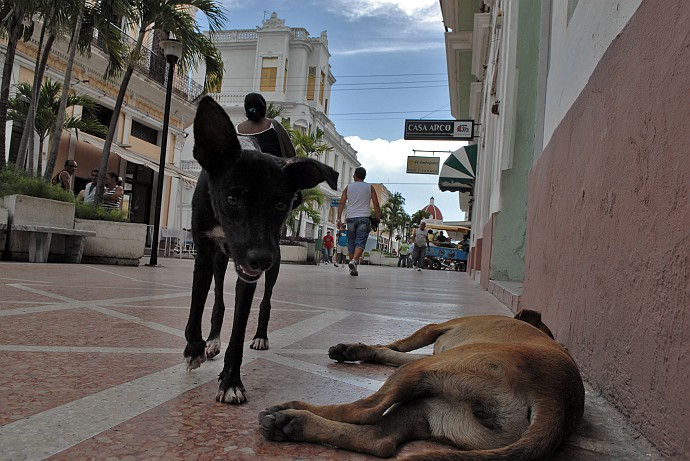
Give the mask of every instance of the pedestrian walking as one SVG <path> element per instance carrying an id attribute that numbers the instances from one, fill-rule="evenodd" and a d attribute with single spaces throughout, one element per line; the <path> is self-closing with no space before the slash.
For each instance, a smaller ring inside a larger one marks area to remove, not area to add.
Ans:
<path id="1" fill-rule="evenodd" d="M 417 271 L 421 271 L 424 264 L 424 260 L 426 253 L 428 243 L 427 239 L 426 222 L 421 222 L 418 228 L 414 230 L 412 261 L 413 266 Z"/>
<path id="2" fill-rule="evenodd" d="M 323 248 L 322 246 L 323 260 L 324 264 L 327 265 L 332 262 L 331 257 L 332 251 L 334 247 L 334 239 L 332 235 L 330 230 L 328 230 L 326 235 L 323 239 Z"/>
<path id="3" fill-rule="evenodd" d="M 342 224 L 338 231 L 336 235 L 336 239 L 337 251 L 334 265 L 338 268 L 338 263 L 344 266 L 347 261 L 348 247 L 348 239 L 347 228 L 345 224 Z"/>
<path id="4" fill-rule="evenodd" d="M 365 181 L 367 171 L 363 167 L 359 167 L 354 170 L 353 181 L 343 191 L 338 209 L 337 220 L 337 226 L 341 226 L 342 213 L 347 202 L 347 215 L 348 245 L 350 275 L 358 277 L 358 266 L 361 260 L 372 224 L 370 217 L 370 204 L 374 205 L 375 219 L 374 223 L 377 227 L 381 217 L 381 212 L 377 194 L 373 186 Z"/>
<path id="5" fill-rule="evenodd" d="M 398 267 L 402 267 L 406 268 L 408 265 L 408 258 L 409 246 L 407 242 L 405 241 L 404 240 L 399 249 L 399 254 Z"/>

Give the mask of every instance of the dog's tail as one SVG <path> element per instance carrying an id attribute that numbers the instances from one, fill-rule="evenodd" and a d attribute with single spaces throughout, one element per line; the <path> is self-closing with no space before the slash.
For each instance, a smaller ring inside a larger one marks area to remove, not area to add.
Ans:
<path id="1" fill-rule="evenodd" d="M 483 450 L 459 451 L 451 449 L 425 452 L 404 457 L 403 461 L 536 461 L 545 459 L 556 450 L 565 435 L 571 432 L 575 423 L 580 418 L 574 418 L 570 425 L 566 420 L 566 411 L 556 402 L 543 402 L 533 407 L 531 424 L 525 432 L 522 437 L 507 446 L 495 449 Z"/>

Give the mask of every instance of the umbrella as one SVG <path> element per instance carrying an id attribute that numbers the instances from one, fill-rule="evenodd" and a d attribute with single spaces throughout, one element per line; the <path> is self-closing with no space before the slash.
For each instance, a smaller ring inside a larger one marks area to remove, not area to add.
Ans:
<path id="1" fill-rule="evenodd" d="M 473 189 L 477 159 L 477 144 L 465 146 L 453 152 L 443 164 L 439 177 L 438 185 L 441 191 L 450 191 L 469 192 Z"/>

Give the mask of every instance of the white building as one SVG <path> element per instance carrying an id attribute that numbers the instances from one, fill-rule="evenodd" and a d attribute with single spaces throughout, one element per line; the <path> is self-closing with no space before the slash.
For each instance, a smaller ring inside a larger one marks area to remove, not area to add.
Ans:
<path id="1" fill-rule="evenodd" d="M 224 64 L 224 76 L 219 93 L 211 95 L 225 108 L 235 125 L 245 120 L 243 104 L 245 95 L 251 92 L 260 92 L 268 102 L 282 109 L 280 118 L 288 120 L 291 127 L 306 133 L 314 133 L 318 128 L 324 132 L 324 141 L 333 149 L 318 159 L 339 172 L 338 190 L 334 191 L 324 183 L 318 186 L 327 198 L 321 208 L 321 222 L 318 229 L 305 215 L 300 232 L 301 236 L 320 238 L 328 229 L 335 230 L 336 208 L 332 207 L 331 198 L 339 198 L 352 177 L 355 168 L 360 165 L 355 151 L 336 130 L 328 116 L 331 86 L 335 83 L 330 67 L 327 35 L 325 31 L 318 37 L 310 37 L 306 29 L 288 27 L 274 12 L 269 19 L 263 21 L 262 26 L 254 29 L 220 31 L 212 35 L 212 40 L 221 53 Z M 181 156 L 183 168 L 193 172 L 201 170 L 192 157 L 193 137 L 191 129 Z M 191 220 L 191 191 L 182 191 L 181 227 L 189 227 Z M 199 68 L 192 77 L 198 81 L 203 78 L 204 68 Z"/>

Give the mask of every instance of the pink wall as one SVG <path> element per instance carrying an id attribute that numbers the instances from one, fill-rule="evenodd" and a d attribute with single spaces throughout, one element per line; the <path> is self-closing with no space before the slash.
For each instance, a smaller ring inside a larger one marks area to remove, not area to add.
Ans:
<path id="1" fill-rule="evenodd" d="M 520 306 L 541 310 L 546 323 L 574 355 L 587 380 L 600 390 L 670 459 L 687 459 L 690 448 L 690 230 L 690 10 L 681 0 L 645 1 L 602 59 L 582 93 L 565 118 L 529 175 L 529 200 L 524 292 Z"/>

